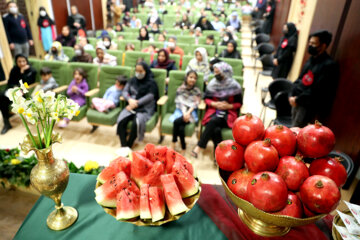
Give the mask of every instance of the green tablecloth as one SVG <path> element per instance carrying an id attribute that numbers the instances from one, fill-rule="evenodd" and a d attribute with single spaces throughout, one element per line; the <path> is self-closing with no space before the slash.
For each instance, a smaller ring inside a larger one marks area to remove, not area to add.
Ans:
<path id="1" fill-rule="evenodd" d="M 33 240 L 50 239 L 64 239 L 68 240 L 72 239 L 81 240 L 102 239 L 125 239 L 138 240 L 162 239 L 181 240 L 200 239 L 204 240 L 211 239 L 221 240 L 227 238 L 219 229 L 203 210 L 196 204 L 193 209 L 178 220 L 159 227 L 139 227 L 129 223 L 118 222 L 111 216 L 105 213 L 101 206 L 98 205 L 94 198 L 95 196 L 94 191 L 96 180 L 96 176 L 80 174 L 71 174 L 68 186 L 62 197 L 62 201 L 65 206 L 74 206 L 78 211 L 79 217 L 76 223 L 68 229 L 61 231 L 53 231 L 48 228 L 46 224 L 46 219 L 49 214 L 54 208 L 54 201 L 45 197 L 40 197 L 24 221 L 17 233 L 14 239 L 23 240 L 29 239 Z M 200 194 L 205 194 L 204 191 Z"/>

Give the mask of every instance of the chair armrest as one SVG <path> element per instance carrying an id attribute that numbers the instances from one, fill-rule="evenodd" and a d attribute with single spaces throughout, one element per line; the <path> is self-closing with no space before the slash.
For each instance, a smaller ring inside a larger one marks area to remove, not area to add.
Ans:
<path id="1" fill-rule="evenodd" d="M 85 93 L 86 98 L 87 97 L 90 97 L 98 93 L 99 92 L 99 88 L 94 88 L 96 89 L 93 89 Z"/>
<path id="2" fill-rule="evenodd" d="M 206 105 L 204 101 L 205 100 L 201 100 L 200 104 L 198 105 L 198 109 L 201 110 L 205 110 L 206 109 Z"/>
<path id="3" fill-rule="evenodd" d="M 157 105 L 163 106 L 167 101 L 168 99 L 168 96 L 164 96 L 166 95 L 162 96 L 159 100 L 158 98 Z"/>
<path id="4" fill-rule="evenodd" d="M 2 86 L 7 85 L 8 81 L 6 80 L 2 81 L 0 81 L 0 86 Z"/>
<path id="5" fill-rule="evenodd" d="M 66 90 L 68 87 L 68 85 L 64 85 L 62 86 L 61 86 L 52 90 L 54 92 L 57 94 L 62 92 Z"/>
<path id="6" fill-rule="evenodd" d="M 29 89 L 35 88 L 38 84 L 39 86 L 39 82 L 34 82 L 36 83 L 33 83 L 29 85 Z"/>

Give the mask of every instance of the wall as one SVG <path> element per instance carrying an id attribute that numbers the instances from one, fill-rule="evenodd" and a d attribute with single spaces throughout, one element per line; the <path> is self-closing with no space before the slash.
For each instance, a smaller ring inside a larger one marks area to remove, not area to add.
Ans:
<path id="1" fill-rule="evenodd" d="M 283 25 L 287 22 L 289 10 L 290 10 L 291 0 L 278 0 L 280 1 L 276 1 L 276 8 L 274 18 L 273 26 L 271 34 L 271 42 L 275 47 L 278 46 L 278 45 L 283 34 L 282 31 Z"/>

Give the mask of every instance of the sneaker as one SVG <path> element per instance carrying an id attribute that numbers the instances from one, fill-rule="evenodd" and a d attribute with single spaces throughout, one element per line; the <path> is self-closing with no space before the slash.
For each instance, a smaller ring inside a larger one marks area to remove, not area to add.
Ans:
<path id="1" fill-rule="evenodd" d="M 117 149 L 115 153 L 116 153 L 116 155 L 124 157 L 130 156 L 128 155 L 131 153 L 131 149 L 128 147 L 122 147 L 118 149 Z"/>

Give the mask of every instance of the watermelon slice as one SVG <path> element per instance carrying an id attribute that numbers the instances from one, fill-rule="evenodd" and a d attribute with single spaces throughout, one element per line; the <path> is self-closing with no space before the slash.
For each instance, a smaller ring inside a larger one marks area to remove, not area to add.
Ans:
<path id="1" fill-rule="evenodd" d="M 117 174 L 117 175 L 112 177 L 110 180 L 105 182 L 104 184 L 94 190 L 96 195 L 95 199 L 100 205 L 108 207 L 116 207 L 116 196 L 119 191 L 123 188 L 126 188 L 129 179 L 128 178 L 126 174 L 122 171 Z"/>
<path id="2" fill-rule="evenodd" d="M 156 186 L 160 187 L 162 186 L 160 178 L 161 175 L 164 174 L 165 169 L 164 164 L 159 161 L 156 161 L 146 176 L 144 177 L 142 182 L 151 186 Z"/>
<path id="3" fill-rule="evenodd" d="M 111 166 L 107 166 L 109 167 L 104 168 L 99 175 L 98 174 L 97 181 L 98 181 L 102 184 L 116 176 L 117 173 L 119 172 L 117 168 Z"/>
<path id="4" fill-rule="evenodd" d="M 186 169 L 181 160 L 177 159 L 176 160 L 172 169 L 172 173 L 174 176 L 177 185 L 180 191 L 182 198 L 185 198 L 193 195 L 197 193 L 199 188 L 199 182 L 194 178 L 192 174 L 191 175 L 187 169 Z"/>
<path id="5" fill-rule="evenodd" d="M 116 172 L 123 171 L 128 175 L 126 176 L 130 176 L 131 166 L 131 161 L 129 159 L 122 157 L 118 157 L 110 162 L 109 166 L 112 167 L 113 167 L 119 171 Z"/>
<path id="6" fill-rule="evenodd" d="M 177 159 L 182 162 L 182 163 L 184 166 L 189 172 L 191 174 L 194 176 L 195 176 L 195 172 L 193 167 L 191 163 L 187 161 L 187 159 L 183 156 L 172 149 L 168 149 L 166 153 L 166 172 L 171 174 L 173 165 L 174 164 L 176 159 Z"/>
<path id="7" fill-rule="evenodd" d="M 185 205 L 183 201 L 179 190 L 172 174 L 161 175 L 161 180 L 163 188 L 167 206 L 169 210 L 172 215 L 176 215 L 187 211 L 188 209 L 186 205 Z"/>
<path id="8" fill-rule="evenodd" d="M 164 196 L 161 188 L 157 187 L 149 187 L 149 194 L 150 206 L 152 218 L 152 222 L 155 222 L 160 220 L 164 218 L 165 214 L 165 209 Z"/>
<path id="9" fill-rule="evenodd" d="M 143 219 L 150 219 L 152 218 L 151 214 L 149 198 L 149 185 L 147 184 L 143 184 L 140 189 L 141 194 L 140 197 L 140 218 Z"/>
<path id="10" fill-rule="evenodd" d="M 152 156 L 151 156 L 150 160 L 154 162 L 156 161 L 160 161 L 161 162 L 165 165 L 166 160 L 166 156 L 167 150 L 168 150 L 166 146 L 156 146 L 153 150 Z"/>
<path id="11" fill-rule="evenodd" d="M 117 194 L 116 211 L 116 219 L 118 220 L 129 219 L 137 217 L 140 215 L 140 196 L 131 191 L 127 189 L 123 189 Z"/>
<path id="12" fill-rule="evenodd" d="M 138 150 L 140 151 L 136 151 L 136 152 L 146 158 L 148 158 L 147 154 L 145 150 Z"/>
<path id="13" fill-rule="evenodd" d="M 132 152 L 131 174 L 131 178 L 139 185 L 137 186 L 141 186 L 143 182 L 143 179 L 148 173 L 152 167 L 153 166 L 153 162 L 136 152 Z"/>
<path id="14" fill-rule="evenodd" d="M 146 153 L 147 157 L 147 158 L 151 160 L 152 158 L 154 148 L 155 150 L 155 145 L 150 143 L 146 144 L 146 145 L 144 149 Z"/>

